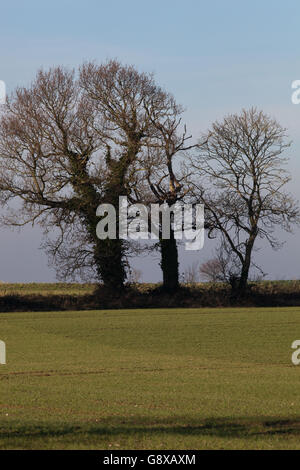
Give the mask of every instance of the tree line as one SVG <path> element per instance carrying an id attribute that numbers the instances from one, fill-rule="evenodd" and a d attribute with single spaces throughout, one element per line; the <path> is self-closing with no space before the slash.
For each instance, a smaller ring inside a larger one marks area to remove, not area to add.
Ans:
<path id="1" fill-rule="evenodd" d="M 258 238 L 266 239 L 274 249 L 281 245 L 274 235 L 274 229 L 278 226 L 288 231 L 299 221 L 299 204 L 284 188 L 291 178 L 286 169 L 286 151 L 290 145 L 284 128 L 275 120 L 263 112 L 254 108 L 226 116 L 223 121 L 213 123 L 209 130 L 193 141 L 183 121 L 183 109 L 172 95 L 156 84 L 153 74 L 139 72 L 134 66 L 124 65 L 114 59 L 101 64 L 85 63 L 76 70 L 59 67 L 39 71 L 30 86 L 17 88 L 2 107 L 0 119 L 0 202 L 3 208 L 2 225 L 18 226 L 37 223 L 45 230 L 43 246 L 56 267 L 59 279 L 96 279 L 109 289 L 122 291 L 130 266 L 128 259 L 142 249 L 137 243 L 119 238 L 100 240 L 95 233 L 99 218 L 96 214 L 97 207 L 104 203 L 114 205 L 118 216 L 119 196 L 126 196 L 131 203 L 165 203 L 171 208 L 176 202 L 205 205 L 205 227 L 209 238 L 219 236 L 220 242 L 215 258 L 205 267 L 212 278 L 229 282 L 236 293 L 246 292 L 250 269 L 255 267 L 253 253 Z M 174 233 L 174 225 L 171 216 L 169 240 L 160 235 L 157 243 L 151 248 L 159 250 L 164 289 L 172 293 L 179 288 L 178 242 Z"/>

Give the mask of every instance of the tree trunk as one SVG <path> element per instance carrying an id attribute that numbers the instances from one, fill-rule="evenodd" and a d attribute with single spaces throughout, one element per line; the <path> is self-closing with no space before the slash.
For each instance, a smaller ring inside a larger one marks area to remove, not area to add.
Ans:
<path id="1" fill-rule="evenodd" d="M 248 243 L 246 247 L 245 257 L 244 260 L 241 272 L 241 275 L 239 279 L 238 288 L 238 294 L 241 295 L 245 295 L 247 288 L 249 273 L 251 261 L 251 255 L 254 242 L 254 238 L 253 240 L 251 239 Z"/>
<path id="2" fill-rule="evenodd" d="M 160 239 L 161 262 L 160 265 L 163 272 L 163 289 L 169 292 L 173 292 L 177 290 L 179 286 L 179 273 L 178 252 L 176 239 L 174 237 L 174 233 L 171 228 L 170 235 L 170 239 Z"/>
<path id="3" fill-rule="evenodd" d="M 108 239 L 104 240 L 98 240 L 95 242 L 94 249 L 94 257 L 98 273 L 104 284 L 109 289 L 119 291 L 123 289 L 126 276 L 123 244 L 122 240 L 117 239 L 113 240 Z"/>
<path id="4" fill-rule="evenodd" d="M 99 204 L 103 202 L 112 204 L 116 209 L 117 235 L 118 229 L 119 195 L 126 194 L 123 184 L 124 176 L 123 172 L 117 170 L 119 169 L 117 165 L 111 173 L 110 178 L 107 183 L 105 194 L 100 196 L 90 182 L 84 165 L 80 166 L 76 160 L 74 164 L 75 170 L 75 174 L 80 175 L 73 183 L 73 187 L 83 202 L 82 207 L 82 214 L 85 220 L 85 225 L 88 232 L 90 240 L 93 246 L 94 262 L 99 279 L 103 282 L 104 286 L 111 290 L 115 289 L 119 290 L 123 288 L 126 277 L 125 260 L 125 252 L 123 240 L 117 239 L 109 240 L 111 239 L 100 240 L 96 234 L 96 227 L 99 219 L 96 215 L 96 211 Z"/>
<path id="5" fill-rule="evenodd" d="M 244 295 L 246 292 L 247 288 L 249 271 L 249 267 L 245 266 L 243 266 L 242 272 L 238 284 L 238 293 L 242 295 Z"/>

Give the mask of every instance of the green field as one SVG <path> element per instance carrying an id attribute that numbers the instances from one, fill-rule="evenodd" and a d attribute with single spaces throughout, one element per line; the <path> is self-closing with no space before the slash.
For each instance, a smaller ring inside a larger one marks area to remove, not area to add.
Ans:
<path id="1" fill-rule="evenodd" d="M 300 337 L 300 308 L 231 309 L 166 309 L 24 313 L 0 313 L 0 338 L 7 344 L 7 365 L 0 365 L 0 449 L 255 449 L 300 449 L 300 366 L 294 366 L 291 361 L 291 343 Z"/>
<path id="2" fill-rule="evenodd" d="M 39 295 L 43 296 L 56 295 L 67 295 L 78 296 L 82 295 L 93 294 L 97 286 L 96 284 L 62 283 L 8 283 L 2 282 L 0 285 L 0 296 L 11 295 Z"/>

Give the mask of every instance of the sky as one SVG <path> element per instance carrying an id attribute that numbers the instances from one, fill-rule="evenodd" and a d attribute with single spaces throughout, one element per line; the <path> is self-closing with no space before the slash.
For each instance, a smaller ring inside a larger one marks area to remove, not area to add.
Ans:
<path id="1" fill-rule="evenodd" d="M 300 79 L 300 2 L 296 0 L 266 0 L 262 1 L 218 0 L 163 0 L 157 1 L 115 0 L 110 2 L 99 0 L 54 0 L 50 2 L 31 0 L 12 0 L 8 2 L 0 0 L 0 80 L 4 80 L 9 93 L 18 85 L 27 86 L 33 80 L 38 69 L 60 64 L 74 68 L 84 61 L 93 60 L 101 62 L 109 58 L 116 58 L 122 62 L 133 64 L 141 71 L 154 72 L 157 82 L 175 95 L 177 101 L 186 107 L 184 118 L 188 128 L 195 138 L 205 131 L 213 121 L 233 112 L 238 112 L 243 108 L 256 106 L 275 117 L 287 130 L 293 144 L 287 155 L 290 159 L 289 166 L 293 179 L 288 188 L 296 198 L 300 200 L 300 105 L 291 104 L 292 82 Z M 29 226 L 18 232 L 1 228 L 0 261 L 0 282 L 55 282 L 55 271 L 48 266 L 46 257 L 40 249 L 41 233 L 38 227 L 33 228 Z M 278 231 L 278 237 L 286 243 L 280 251 L 274 252 L 263 242 L 255 260 L 262 265 L 269 278 L 276 279 L 300 278 L 300 258 L 298 244 L 300 230 L 296 229 L 293 235 Z M 180 250 L 180 272 L 193 262 L 203 262 L 211 257 L 216 243 L 206 239 L 202 250 L 196 254 Z M 133 266 L 143 270 L 143 281 L 161 280 L 161 274 L 157 257 L 134 260 Z"/>

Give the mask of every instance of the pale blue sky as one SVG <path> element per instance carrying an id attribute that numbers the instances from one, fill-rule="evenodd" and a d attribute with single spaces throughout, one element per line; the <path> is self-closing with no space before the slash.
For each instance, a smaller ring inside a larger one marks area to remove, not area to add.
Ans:
<path id="1" fill-rule="evenodd" d="M 26 85 L 32 80 L 38 68 L 59 64 L 75 66 L 86 60 L 95 60 L 99 62 L 112 57 L 127 63 L 133 63 L 141 70 L 154 72 L 159 83 L 175 94 L 177 100 L 187 108 L 185 121 L 195 137 L 214 120 L 229 112 L 237 112 L 243 107 L 255 105 L 272 114 L 283 125 L 287 127 L 294 145 L 290 153 L 291 161 L 290 166 L 294 179 L 291 189 L 300 200 L 300 161 L 300 105 L 291 105 L 291 82 L 300 78 L 300 2 L 295 0 L 263 0 L 259 1 L 217 0 L 208 1 L 196 0 L 154 0 L 150 2 L 131 0 L 105 2 L 101 0 L 54 0 L 50 2 L 31 0 L 5 2 L 0 0 L 0 79 L 5 81 L 9 92 L 17 85 Z M 0 250 L 0 281 L 43 281 L 54 280 L 54 273 L 47 268 L 47 259 L 38 249 L 40 238 L 39 230 L 28 227 L 19 234 L 2 231 Z M 300 277 L 298 240 L 299 230 L 292 236 L 282 235 L 287 242 L 283 250 L 275 253 L 265 247 L 260 253 L 265 270 L 274 278 Z M 156 262 L 145 261 L 136 264 L 146 266 L 144 280 L 154 279 L 161 274 Z M 181 270 L 195 259 L 195 255 L 181 252 Z M 199 259 L 206 260 L 209 256 L 212 244 L 206 241 L 204 250 L 199 253 Z"/>

